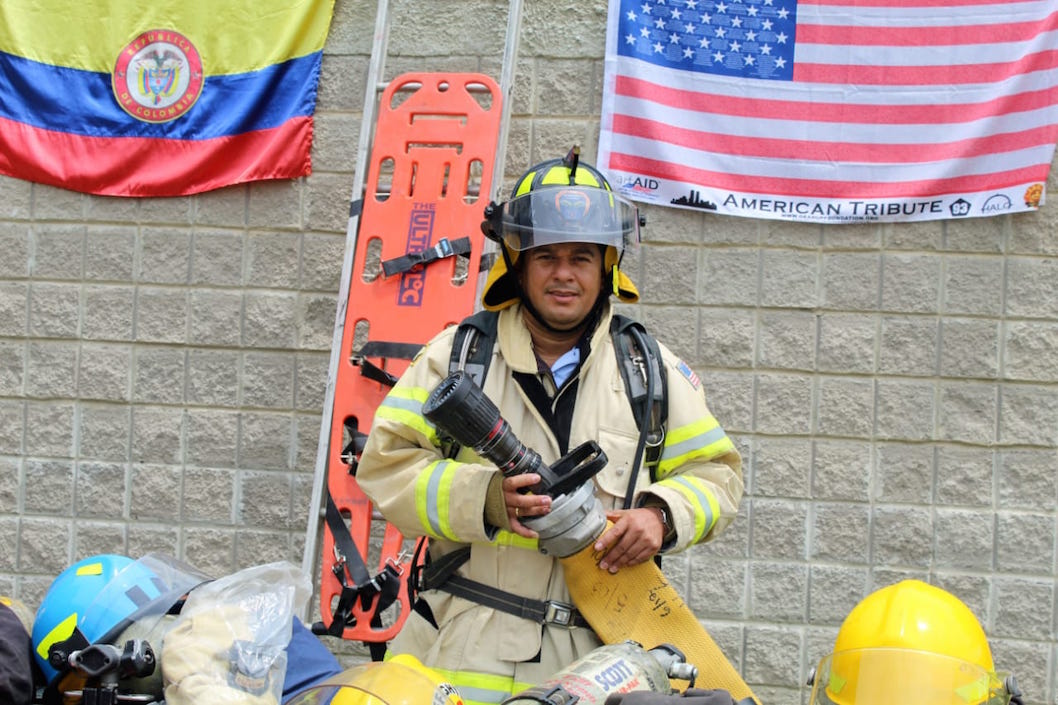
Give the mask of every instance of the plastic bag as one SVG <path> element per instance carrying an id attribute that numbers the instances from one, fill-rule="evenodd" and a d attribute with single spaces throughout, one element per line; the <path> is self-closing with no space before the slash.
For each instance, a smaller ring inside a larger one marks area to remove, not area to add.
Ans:
<path id="1" fill-rule="evenodd" d="M 165 636 L 160 657 L 166 702 L 170 705 L 189 705 L 207 703 L 218 705 L 278 705 L 281 700 L 286 663 L 286 646 L 290 641 L 293 616 L 304 609 L 311 595 L 311 581 L 290 563 L 278 562 L 250 568 L 200 586 L 192 591 L 171 629 Z"/>

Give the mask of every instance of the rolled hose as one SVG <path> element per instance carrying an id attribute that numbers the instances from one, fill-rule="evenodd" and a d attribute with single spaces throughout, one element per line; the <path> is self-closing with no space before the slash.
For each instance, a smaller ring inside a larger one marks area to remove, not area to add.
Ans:
<path id="1" fill-rule="evenodd" d="M 684 653 L 687 662 L 697 667 L 699 687 L 725 689 L 739 702 L 761 703 L 656 564 L 649 560 L 636 565 L 623 567 L 615 575 L 599 569 L 598 564 L 604 554 L 595 551 L 593 544 L 577 553 L 559 559 L 564 569 L 566 582 L 573 602 L 601 640 L 608 645 L 629 639 L 642 644 L 670 643 Z"/>

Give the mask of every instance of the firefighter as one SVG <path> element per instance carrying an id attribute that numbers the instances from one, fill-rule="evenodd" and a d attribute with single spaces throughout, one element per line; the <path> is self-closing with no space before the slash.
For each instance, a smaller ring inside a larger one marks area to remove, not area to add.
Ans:
<path id="1" fill-rule="evenodd" d="M 657 459 L 633 466 L 641 451 L 641 429 L 632 411 L 611 332 L 611 297 L 628 304 L 638 300 L 638 290 L 619 266 L 626 249 L 638 240 L 639 216 L 636 207 L 613 192 L 604 176 L 574 152 L 532 167 L 518 181 L 508 202 L 488 205 L 483 230 L 500 244 L 500 256 L 489 273 L 481 303 L 495 313 L 496 337 L 487 344 L 488 369 L 481 387 L 520 440 L 550 464 L 583 442 L 596 441 L 610 460 L 593 481 L 612 525 L 593 546 L 603 556 L 598 568 L 612 573 L 716 537 L 734 520 L 743 490 L 740 455 L 708 408 L 702 383 L 692 370 L 662 345 L 659 362 L 666 384 L 664 440 L 657 438 Z M 508 478 L 467 448 L 455 448 L 423 414 L 423 402 L 449 373 L 457 327 L 452 326 L 428 343 L 379 407 L 357 471 L 357 481 L 384 516 L 406 536 L 429 536 L 430 566 L 446 563 L 463 588 L 442 581 L 421 593 L 404 627 L 390 645 L 391 652 L 412 654 L 456 686 L 469 705 L 496 703 L 537 683 L 601 644 L 572 604 L 559 560 L 538 551 L 537 533 L 522 521 L 547 515 L 553 501 L 546 495 L 519 492 L 541 480 L 535 472 Z"/>

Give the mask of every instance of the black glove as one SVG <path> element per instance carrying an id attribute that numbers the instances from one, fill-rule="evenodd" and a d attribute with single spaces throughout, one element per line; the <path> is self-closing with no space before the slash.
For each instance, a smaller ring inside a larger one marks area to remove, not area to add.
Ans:
<path id="1" fill-rule="evenodd" d="M 636 691 L 620 694 L 615 693 L 607 697 L 604 705 L 737 705 L 728 691 L 717 689 L 705 689 L 689 688 L 684 693 L 666 694 L 644 691 Z"/>

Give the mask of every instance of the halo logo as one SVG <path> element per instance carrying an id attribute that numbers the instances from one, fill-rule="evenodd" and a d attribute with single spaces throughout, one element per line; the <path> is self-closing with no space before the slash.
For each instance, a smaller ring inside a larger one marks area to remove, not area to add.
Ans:
<path id="1" fill-rule="evenodd" d="M 992 214 L 998 214 L 1010 210 L 1013 204 L 1010 198 L 1004 194 L 994 194 L 985 201 L 981 208 L 983 213 Z"/>
<path id="2" fill-rule="evenodd" d="M 204 78 L 200 55 L 194 45 L 183 35 L 173 31 L 160 29 L 144 32 L 127 45 L 118 56 L 112 75 L 112 88 L 119 105 L 131 116 L 144 122 L 159 123 L 171 121 L 185 114 L 196 102 L 202 91 Z"/>

